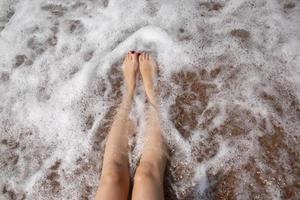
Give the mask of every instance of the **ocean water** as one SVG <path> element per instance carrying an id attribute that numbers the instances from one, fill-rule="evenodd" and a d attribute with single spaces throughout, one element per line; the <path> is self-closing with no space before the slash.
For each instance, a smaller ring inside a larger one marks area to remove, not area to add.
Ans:
<path id="1" fill-rule="evenodd" d="M 166 171 L 165 184 L 166 199 L 300 199 L 300 0 L 188 0 L 184 1 L 176 0 L 0 0 L 0 199 L 46 199 L 93 199 L 99 179 L 106 136 L 123 92 L 122 61 L 127 52 L 131 50 L 151 52 L 160 67 L 157 82 L 157 92 L 160 98 L 164 135 L 170 149 L 170 157 Z M 133 175 L 143 145 L 145 97 L 140 79 L 131 116 L 136 125 L 134 135 L 130 140 L 130 167 Z"/>

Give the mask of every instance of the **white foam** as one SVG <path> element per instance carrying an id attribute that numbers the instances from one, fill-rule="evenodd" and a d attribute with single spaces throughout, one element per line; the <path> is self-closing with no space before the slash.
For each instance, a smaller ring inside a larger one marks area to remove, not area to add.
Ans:
<path id="1" fill-rule="evenodd" d="M 177 195 L 193 186 L 201 196 L 210 185 L 206 174 L 208 170 L 215 172 L 237 169 L 247 162 L 249 157 L 260 154 L 259 138 L 274 131 L 273 122 L 279 124 L 284 128 L 286 136 L 296 141 L 300 132 L 299 112 L 296 108 L 300 98 L 300 15 L 300 3 L 295 1 L 295 8 L 283 9 L 286 2 L 265 0 L 252 2 L 245 0 L 218 1 L 221 7 L 212 9 L 211 4 L 217 1 L 191 1 L 125 0 L 96 1 L 48 0 L 1 0 L 0 5 L 0 141 L 5 140 L 19 141 L 20 148 L 11 149 L 6 145 L 0 144 L 1 153 L 0 160 L 8 164 L 0 170 L 0 190 L 5 185 L 27 194 L 27 199 L 44 196 L 42 184 L 54 162 L 58 159 L 63 161 L 58 170 L 60 175 L 59 181 L 65 185 L 55 198 L 80 198 L 81 192 L 74 194 L 74 188 L 84 187 L 80 182 L 88 183 L 92 188 L 96 188 L 99 172 L 90 168 L 78 175 L 74 175 L 79 166 L 76 163 L 79 158 L 91 161 L 104 152 L 94 152 L 93 145 L 98 127 L 102 125 L 111 106 L 115 106 L 117 101 L 110 96 L 115 92 L 110 82 L 117 74 L 109 74 L 112 65 L 120 63 L 128 50 L 151 51 L 160 67 L 160 80 L 164 81 L 171 91 L 170 95 L 166 97 L 161 96 L 161 113 L 165 137 L 169 145 L 176 148 L 172 162 L 179 165 L 190 167 L 195 175 L 189 180 L 183 179 L 171 184 Z M 199 126 L 205 119 L 203 115 L 199 114 L 196 129 L 187 131 L 192 135 L 186 140 L 170 119 L 170 108 L 176 101 L 177 95 L 181 95 L 181 86 L 173 82 L 170 78 L 172 74 L 181 70 L 204 69 L 209 72 L 218 67 L 222 70 L 215 80 L 204 80 L 203 83 L 216 84 L 218 92 L 211 94 L 206 110 L 216 107 L 219 111 L 206 129 Z M 218 134 L 212 136 L 218 147 L 215 155 L 200 162 L 193 157 L 193 150 L 198 148 L 199 144 L 209 145 L 208 139 L 212 131 L 222 127 L 230 116 L 228 112 L 237 110 L 250 113 L 257 122 L 265 121 L 265 130 L 247 118 L 241 122 L 248 132 L 245 136 L 225 136 Z M 144 98 L 140 83 L 131 118 L 139 124 L 137 128 L 136 145 L 130 157 L 130 168 L 134 171 L 142 150 L 144 135 Z M 279 197 L 281 192 L 274 182 L 269 182 L 267 193 L 275 199 Z M 235 191 L 241 199 L 251 197 L 238 193 L 247 187 L 241 186 Z M 260 98 L 263 91 L 273 97 L 274 101 Z M 6 157 L 19 155 L 16 166 Z M 234 29 L 243 29 L 242 36 L 231 34 Z M 288 171 L 291 167 L 284 158 L 281 165 Z M 86 120 L 89 116 L 93 117 L 92 127 L 87 127 Z M 104 92 L 94 92 L 101 85 Z M 256 165 L 264 166 L 268 164 L 260 162 Z M 283 113 L 278 113 L 278 105 Z M 283 158 L 287 153 L 281 152 Z M 288 179 L 293 180 L 292 174 Z"/>

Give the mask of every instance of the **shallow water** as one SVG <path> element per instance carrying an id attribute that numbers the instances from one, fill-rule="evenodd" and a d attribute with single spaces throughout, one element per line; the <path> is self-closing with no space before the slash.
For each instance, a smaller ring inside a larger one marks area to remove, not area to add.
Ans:
<path id="1" fill-rule="evenodd" d="M 159 63 L 158 92 L 160 96 L 165 137 L 170 147 L 170 157 L 166 172 L 165 189 L 167 199 L 300 199 L 300 146 L 299 142 L 300 120 L 300 2 L 295 0 L 260 0 L 184 1 L 132 0 L 128 1 L 106 0 L 99 1 L 59 0 L 46 1 L 38 0 L 2 0 L 0 6 L 0 199 L 93 199 L 100 174 L 106 135 L 123 90 L 123 80 L 120 68 L 122 60 L 128 50 L 150 51 Z M 137 123 L 134 136 L 131 140 L 130 165 L 133 174 L 140 155 L 143 141 L 143 124 L 145 95 L 139 83 L 131 118 Z"/>

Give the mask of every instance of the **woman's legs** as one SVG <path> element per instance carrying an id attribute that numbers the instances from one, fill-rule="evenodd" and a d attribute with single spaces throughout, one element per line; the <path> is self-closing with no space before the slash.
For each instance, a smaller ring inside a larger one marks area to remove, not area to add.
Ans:
<path id="1" fill-rule="evenodd" d="M 142 75 L 143 80 L 146 93 L 148 97 L 150 105 L 147 112 L 147 116 L 146 134 L 144 147 L 140 162 L 135 175 L 134 182 L 132 197 L 133 200 L 138 200 L 142 199 L 145 200 L 150 199 L 148 200 L 164 199 L 163 182 L 164 178 L 164 174 L 167 158 L 167 148 L 162 135 L 162 131 L 160 123 L 158 103 L 155 95 L 153 83 L 154 79 L 156 75 L 156 65 L 154 61 L 149 54 L 142 53 L 139 58 L 140 71 Z"/>
<path id="2" fill-rule="evenodd" d="M 136 76 L 138 68 L 138 57 L 136 53 L 129 53 L 126 57 L 123 64 L 123 70 L 126 87 L 126 90 L 121 103 L 119 107 L 107 139 L 103 162 L 103 166 L 101 176 L 99 187 L 97 191 L 95 199 L 98 200 L 120 200 L 128 198 L 130 180 L 128 164 L 128 149 L 129 125 L 129 115 L 131 108 L 136 82 Z"/>

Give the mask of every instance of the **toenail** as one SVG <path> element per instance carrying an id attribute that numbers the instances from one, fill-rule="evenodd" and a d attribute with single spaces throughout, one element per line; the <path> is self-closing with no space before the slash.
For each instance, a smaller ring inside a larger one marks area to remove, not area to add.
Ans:
<path id="1" fill-rule="evenodd" d="M 136 52 L 134 51 L 130 51 L 131 54 L 132 52 L 132 54 Z"/>

